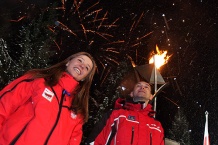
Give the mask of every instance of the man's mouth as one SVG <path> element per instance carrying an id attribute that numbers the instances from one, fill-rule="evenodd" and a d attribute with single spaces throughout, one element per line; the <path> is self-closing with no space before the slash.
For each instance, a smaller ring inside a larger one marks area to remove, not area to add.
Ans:
<path id="1" fill-rule="evenodd" d="M 140 92 L 144 92 L 145 94 L 145 91 L 138 91 Z"/>

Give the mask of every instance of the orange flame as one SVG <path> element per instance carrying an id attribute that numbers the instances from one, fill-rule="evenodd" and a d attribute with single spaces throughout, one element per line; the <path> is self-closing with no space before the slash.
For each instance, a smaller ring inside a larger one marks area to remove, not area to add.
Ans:
<path id="1" fill-rule="evenodd" d="M 156 44 L 156 48 L 157 54 L 154 54 L 149 60 L 149 64 L 150 64 L 154 63 L 155 60 L 155 64 L 155 65 L 157 69 L 158 69 L 165 64 L 166 64 L 171 56 L 167 55 L 167 51 L 160 51 L 157 45 Z"/>

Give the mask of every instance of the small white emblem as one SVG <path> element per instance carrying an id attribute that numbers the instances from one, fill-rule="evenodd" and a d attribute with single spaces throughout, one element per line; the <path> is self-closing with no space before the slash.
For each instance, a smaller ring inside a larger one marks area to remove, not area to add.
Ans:
<path id="1" fill-rule="evenodd" d="M 76 119 L 77 115 L 73 112 L 71 112 L 71 118 Z"/>
<path id="2" fill-rule="evenodd" d="M 42 94 L 42 96 L 46 99 L 51 102 L 54 96 L 54 93 L 48 89 L 46 87 L 44 91 Z"/>

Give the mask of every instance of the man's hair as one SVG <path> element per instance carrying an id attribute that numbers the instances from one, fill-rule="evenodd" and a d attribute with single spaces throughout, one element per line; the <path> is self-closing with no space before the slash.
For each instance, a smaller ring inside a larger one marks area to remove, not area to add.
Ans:
<path id="1" fill-rule="evenodd" d="M 151 88 L 151 93 L 154 94 L 154 85 L 152 84 L 147 80 L 142 77 L 136 72 L 133 70 L 134 71 L 130 71 L 126 74 L 121 82 L 120 87 L 119 85 L 120 90 L 119 90 L 121 94 L 121 97 L 125 97 L 124 98 L 128 96 L 133 90 L 136 84 L 141 81 L 148 82 L 146 83 L 150 84 Z"/>

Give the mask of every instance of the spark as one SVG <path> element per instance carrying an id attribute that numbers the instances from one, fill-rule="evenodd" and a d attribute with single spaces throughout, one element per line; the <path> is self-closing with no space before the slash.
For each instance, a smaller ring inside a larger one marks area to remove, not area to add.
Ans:
<path id="1" fill-rule="evenodd" d="M 136 43 L 130 46 L 131 47 L 135 47 L 140 45 L 140 43 Z"/>
<path id="2" fill-rule="evenodd" d="M 152 34 L 154 32 L 150 32 L 141 37 L 136 41 L 138 41 Z"/>
<path id="3" fill-rule="evenodd" d="M 100 76 L 100 80 L 102 80 L 102 78 L 106 69 L 106 65 L 103 65 L 103 71 L 102 71 Z"/>
<path id="4" fill-rule="evenodd" d="M 86 14 L 83 18 L 84 20 L 88 17 L 92 16 L 92 15 L 96 14 L 94 19 L 93 22 L 95 22 L 100 11 L 102 11 L 102 9 L 97 9 L 99 10 L 96 10 L 90 13 Z"/>
<path id="5" fill-rule="evenodd" d="M 130 32 L 132 32 L 132 30 L 136 28 L 144 15 L 144 11 L 140 16 L 140 18 L 136 21 L 138 22 L 134 21 L 130 29 Z"/>
<path id="6" fill-rule="evenodd" d="M 85 28 L 83 24 L 81 24 L 84 34 L 85 38 L 87 39 L 86 31 L 87 31 Z"/>
<path id="7" fill-rule="evenodd" d="M 87 11 L 88 11 L 100 3 L 98 2 L 97 2 L 91 6 L 84 11 L 83 10 L 82 14 L 87 13 Z"/>
<path id="8" fill-rule="evenodd" d="M 127 45 L 122 48 L 126 49 L 124 51 L 129 54 L 128 55 L 132 56 L 132 54 L 136 54 L 135 55 L 134 59 L 137 64 L 140 61 L 137 59 L 141 58 L 144 59 L 144 57 L 142 56 L 138 56 L 141 55 L 137 52 L 143 47 L 140 46 L 145 45 L 146 41 L 145 41 L 148 37 L 149 36 L 154 32 L 152 31 L 148 32 L 146 31 L 142 31 L 141 26 L 141 25 L 145 24 L 143 22 L 145 18 L 145 12 L 142 12 L 137 18 L 136 16 L 138 15 L 134 15 L 133 21 L 130 27 L 128 34 L 124 35 L 125 37 L 124 41 L 124 45 Z M 131 60 L 132 62 L 134 61 L 132 60 Z M 131 39 L 134 38 L 136 39 Z M 127 49 L 130 48 L 132 49 Z M 136 36 L 138 37 L 135 37 Z M 144 50 L 144 47 L 143 48 Z"/>
<path id="9" fill-rule="evenodd" d="M 19 19 L 15 20 L 10 20 L 10 22 L 18 22 L 24 19 L 25 18 L 27 17 L 25 16 L 20 17 Z"/>
<path id="10" fill-rule="evenodd" d="M 114 59 L 111 58 L 106 56 L 106 59 L 111 61 L 117 64 L 118 66 L 119 62 Z"/>
<path id="11" fill-rule="evenodd" d="M 99 107 L 99 105 L 95 99 L 91 96 L 90 97 L 91 101 L 93 102 L 96 107 Z"/>
<path id="12" fill-rule="evenodd" d="M 114 41 L 106 44 L 115 44 L 124 43 L 126 41 L 122 40 L 118 40 L 120 41 Z"/>
<path id="13" fill-rule="evenodd" d="M 101 82 L 100 86 L 102 86 L 102 85 L 106 79 L 108 75 L 111 70 L 111 67 L 110 67 L 106 74 L 105 73 L 104 77 Z"/>
<path id="14" fill-rule="evenodd" d="M 164 19 L 164 21 L 168 30 L 170 29 L 166 19 L 165 14 L 162 15 Z"/>
<path id="15" fill-rule="evenodd" d="M 76 0 L 74 0 L 74 5 L 76 9 L 74 10 L 77 11 L 79 13 L 79 8 L 81 3 L 78 2 L 77 4 L 77 1 Z M 81 2 L 81 1 L 80 2 Z M 79 5 L 78 4 L 79 4 Z"/>
<path id="16" fill-rule="evenodd" d="M 172 103 L 176 106 L 179 107 L 179 105 L 167 97 L 164 96 L 164 98 L 171 102 Z"/>
<path id="17" fill-rule="evenodd" d="M 127 56 L 130 60 L 133 67 L 137 66 L 136 65 L 134 61 L 132 60 L 131 56 L 127 55 Z"/>
<path id="18" fill-rule="evenodd" d="M 105 37 L 105 36 L 110 36 L 110 37 L 113 37 L 114 36 L 106 33 L 100 33 L 101 32 L 93 31 L 93 30 L 84 30 L 85 32 L 91 32 L 91 33 L 97 34 L 106 40 L 111 41 Z M 104 36 L 104 35 L 106 35 Z"/>
<path id="19" fill-rule="evenodd" d="M 102 8 L 98 7 L 99 1 L 89 5 L 82 6 L 84 0 L 74 0 L 73 3 L 66 3 L 66 1 L 62 0 L 62 7 L 57 7 L 55 8 L 63 10 L 62 16 L 62 20 L 57 20 L 53 29 L 52 25 L 47 28 L 54 33 L 56 31 L 55 27 L 60 28 L 61 31 L 66 31 L 73 35 L 72 36 L 73 41 L 67 43 L 63 43 L 68 39 L 64 39 L 65 35 L 59 35 L 59 41 L 54 41 L 55 44 L 59 49 L 66 46 L 62 46 L 60 45 L 84 46 L 88 49 L 84 51 L 87 51 L 91 53 L 96 60 L 98 67 L 97 73 L 104 75 L 100 78 L 103 82 L 106 76 L 107 77 L 105 62 L 112 66 L 115 66 L 119 64 L 118 57 L 120 53 L 118 48 L 115 47 L 125 42 L 122 40 L 115 40 L 114 35 L 110 33 L 113 32 L 109 30 L 118 26 L 116 23 L 118 22 L 119 18 L 115 18 L 112 22 L 108 17 L 108 12 Z M 99 70 L 102 69 L 102 71 Z"/>
<path id="20" fill-rule="evenodd" d="M 77 36 L 76 33 L 75 33 L 65 25 L 59 21 L 57 21 L 55 22 L 56 26 L 62 25 L 60 27 L 64 30 L 65 30 L 76 36 Z"/>
<path id="21" fill-rule="evenodd" d="M 89 44 L 90 47 L 94 42 L 92 39 Z"/>
<path id="22" fill-rule="evenodd" d="M 120 19 L 118 18 L 113 22 L 111 23 L 113 24 L 107 25 L 103 25 L 107 27 L 108 27 L 108 29 L 112 27 L 117 27 L 117 25 L 113 25 Z"/>
<path id="23" fill-rule="evenodd" d="M 102 65 L 103 69 L 105 69 L 105 66 L 99 58 L 97 58 L 98 62 Z"/>
<path id="24" fill-rule="evenodd" d="M 55 40 L 52 41 L 55 43 L 59 50 L 61 50 L 59 45 L 58 44 Z"/>
<path id="25" fill-rule="evenodd" d="M 54 33 L 55 32 L 54 28 L 53 30 L 51 26 L 47 26 L 49 30 L 53 32 Z"/>
<path id="26" fill-rule="evenodd" d="M 103 23 L 106 18 L 106 17 L 108 13 L 107 11 L 104 15 L 104 16 L 101 20 L 101 22 L 97 28 L 99 29 L 97 30 L 99 30 Z"/>
<path id="27" fill-rule="evenodd" d="M 60 10 L 64 10 L 66 9 L 62 6 L 63 7 L 57 7 L 53 9 Z"/>
<path id="28" fill-rule="evenodd" d="M 121 52 L 114 50 L 116 48 L 107 48 L 106 51 L 108 51 L 119 54 Z"/>

